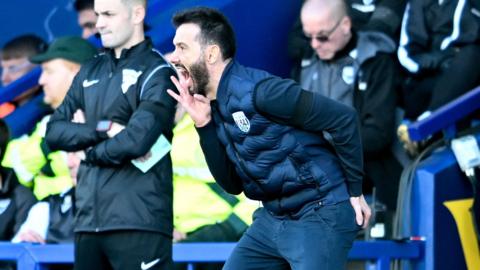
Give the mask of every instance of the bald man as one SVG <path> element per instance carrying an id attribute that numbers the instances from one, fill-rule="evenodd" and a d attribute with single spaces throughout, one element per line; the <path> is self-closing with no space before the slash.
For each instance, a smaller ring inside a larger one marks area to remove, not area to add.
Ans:
<path id="1" fill-rule="evenodd" d="M 169 78 L 177 73 L 154 48 L 149 38 L 145 38 L 143 24 L 146 12 L 146 0 L 95 0 L 94 8 L 98 16 L 96 25 L 106 50 L 80 70 L 63 103 L 52 116 L 47 129 L 47 142 L 51 148 L 69 151 L 85 151 L 86 156 L 79 169 L 76 192 L 75 257 L 75 269 L 113 269 L 117 270 L 142 269 L 172 269 L 172 170 L 168 147 L 171 140 L 176 102 L 166 92 L 167 88 L 176 89 Z M 162 143 L 160 147 L 164 154 L 150 153 L 158 159 L 147 162 L 150 166 L 131 161 L 142 157 L 142 161 L 148 160 L 150 150 L 159 137 Z"/>
<path id="2" fill-rule="evenodd" d="M 364 181 L 364 190 L 367 194 L 372 192 L 372 186 L 376 188 L 376 197 L 392 211 L 396 210 L 396 201 L 398 190 L 399 179 L 402 168 L 391 150 L 394 136 L 395 125 L 395 111 L 397 99 L 396 90 L 399 71 L 394 59 L 395 45 L 386 35 L 379 32 L 356 32 L 352 30 L 352 23 L 343 0 L 307 0 L 301 10 L 301 18 L 304 35 L 309 38 L 311 46 L 314 52 L 311 57 L 303 61 L 299 81 L 304 89 L 319 93 L 356 109 L 360 119 L 360 128 L 363 147 L 365 176 Z"/>
<path id="3" fill-rule="evenodd" d="M 397 43 L 398 43 L 400 24 L 407 0 L 345 0 L 352 23 L 353 28 L 357 30 L 368 31 L 379 31 L 385 33 Z M 300 17 L 295 23 L 289 34 L 288 45 L 288 51 L 289 55 L 295 62 L 292 72 L 292 76 L 298 76 L 301 60 L 306 57 L 308 57 L 313 53 L 308 41 L 304 38 Z"/>

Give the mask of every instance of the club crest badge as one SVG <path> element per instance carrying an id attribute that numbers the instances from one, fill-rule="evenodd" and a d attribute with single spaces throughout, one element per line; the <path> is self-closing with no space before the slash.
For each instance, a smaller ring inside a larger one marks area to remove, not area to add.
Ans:
<path id="1" fill-rule="evenodd" d="M 245 115 L 243 111 L 240 111 L 233 113 L 232 116 L 236 124 L 241 131 L 245 133 L 248 133 L 250 129 L 250 122 L 246 116 Z"/>
<path id="2" fill-rule="evenodd" d="M 342 71 L 342 78 L 344 82 L 348 85 L 349 85 L 353 84 L 355 77 L 355 71 L 353 67 L 351 66 L 345 66 Z"/>
<path id="3" fill-rule="evenodd" d="M 131 86 L 137 83 L 139 77 L 142 73 L 142 71 L 138 71 L 138 72 L 132 69 L 123 69 L 122 72 L 122 81 L 121 88 L 123 93 L 125 94 Z"/>

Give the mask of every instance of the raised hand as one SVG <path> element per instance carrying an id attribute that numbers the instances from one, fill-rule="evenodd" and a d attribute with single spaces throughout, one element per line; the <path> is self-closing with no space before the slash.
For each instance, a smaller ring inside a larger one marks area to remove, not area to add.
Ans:
<path id="1" fill-rule="evenodd" d="M 178 90 L 179 94 L 175 93 L 173 90 L 169 89 L 167 91 L 174 99 L 178 101 L 181 105 L 191 117 L 197 127 L 202 127 L 206 125 L 210 122 L 211 118 L 211 113 L 210 100 L 206 97 L 202 95 L 197 94 L 191 95 L 188 90 L 191 84 L 190 79 L 180 81 L 173 76 L 170 77 L 170 78 Z"/>

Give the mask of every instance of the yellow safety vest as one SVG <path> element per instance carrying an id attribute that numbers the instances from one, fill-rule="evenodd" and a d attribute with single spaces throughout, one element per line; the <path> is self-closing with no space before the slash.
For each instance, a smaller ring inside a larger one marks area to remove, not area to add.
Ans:
<path id="1" fill-rule="evenodd" d="M 46 157 L 41 146 L 44 139 L 49 116 L 46 116 L 38 123 L 34 131 L 30 136 L 26 135 L 10 141 L 7 147 L 4 158 L 2 161 L 2 166 L 12 168 L 15 172 L 20 183 L 28 187 L 33 188 L 33 193 L 39 201 L 50 195 L 58 194 L 72 187 L 72 180 L 68 169 L 66 152 L 60 151 L 50 152 Z M 47 174 L 41 171 L 45 169 L 47 165 L 50 172 Z"/>
<path id="2" fill-rule="evenodd" d="M 247 225 L 251 225 L 251 216 L 253 212 L 259 205 L 259 203 L 248 199 L 242 194 L 237 196 L 226 193 L 214 180 L 208 169 L 204 156 L 199 143 L 199 138 L 194 126 L 193 122 L 187 114 L 175 127 L 171 155 L 173 164 L 174 178 L 174 225 L 177 230 L 184 232 L 190 232 L 202 226 L 217 223 L 233 217 Z"/>

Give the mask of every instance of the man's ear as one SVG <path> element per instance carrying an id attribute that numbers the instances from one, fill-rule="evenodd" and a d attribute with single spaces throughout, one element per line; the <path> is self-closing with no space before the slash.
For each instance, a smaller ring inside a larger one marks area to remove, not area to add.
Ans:
<path id="1" fill-rule="evenodd" d="M 347 33 L 351 32 L 352 24 L 351 18 L 349 16 L 345 16 L 342 20 L 341 24 L 341 28 L 343 33 Z"/>
<path id="2" fill-rule="evenodd" d="M 217 61 L 221 60 L 222 56 L 221 55 L 221 51 L 218 45 L 209 45 L 207 49 L 206 55 L 207 59 L 206 58 L 207 63 L 212 64 L 216 63 Z"/>
<path id="3" fill-rule="evenodd" d="M 146 11 L 145 8 L 141 5 L 134 5 L 132 9 L 132 17 L 134 24 L 143 24 L 146 15 Z"/>

